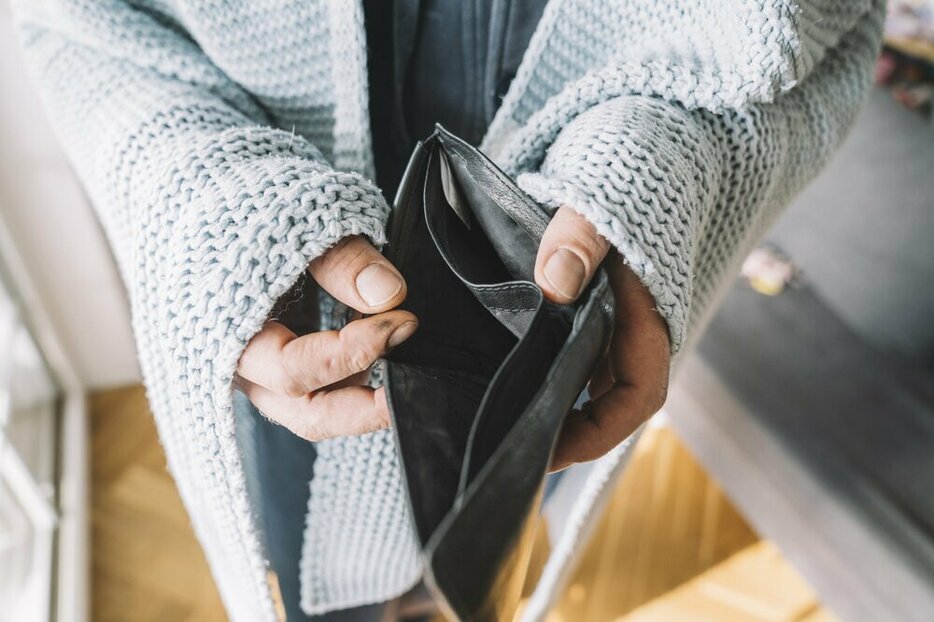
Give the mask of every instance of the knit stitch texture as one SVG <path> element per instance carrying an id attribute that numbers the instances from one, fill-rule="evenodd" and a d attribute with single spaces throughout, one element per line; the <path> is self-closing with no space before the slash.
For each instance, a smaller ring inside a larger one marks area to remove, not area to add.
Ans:
<path id="1" fill-rule="evenodd" d="M 101 218 L 130 294 L 135 331 L 145 383 L 168 460 L 232 619 L 254 622 L 276 619 L 265 558 L 244 480 L 231 407 L 231 380 L 242 349 L 312 260 L 345 235 L 360 234 L 381 245 L 389 209 L 373 183 L 362 11 L 359 0 L 288 0 L 256 2 L 213 0 L 13 0 L 23 44 L 48 113 Z M 624 0 L 551 0 L 482 146 L 532 196 L 548 206 L 569 205 L 595 223 L 647 285 L 668 325 L 674 353 L 684 351 L 701 331 L 744 254 L 840 143 L 868 89 L 881 34 L 883 0 L 696 0 L 691 2 Z M 386 432 L 320 443 L 309 505 L 301 573 L 303 609 L 320 612 L 393 598 L 419 580 L 420 569 L 391 436 Z M 623 446 L 602 459 L 582 496 L 568 538 L 586 538 L 587 511 L 610 491 L 626 454 Z M 562 581 L 576 546 L 569 540 L 558 542 L 535 601 L 538 616 Z"/>

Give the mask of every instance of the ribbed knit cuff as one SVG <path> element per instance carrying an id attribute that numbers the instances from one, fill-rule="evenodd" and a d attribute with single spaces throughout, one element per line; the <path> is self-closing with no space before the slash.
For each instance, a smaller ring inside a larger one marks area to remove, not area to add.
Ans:
<path id="1" fill-rule="evenodd" d="M 132 230 L 132 237 L 120 237 L 122 265 L 132 292 L 134 322 L 144 375 L 169 453 L 170 462 L 233 617 L 254 620 L 275 620 L 260 532 L 246 486 L 231 406 L 233 373 L 244 348 L 268 318 L 276 303 L 306 271 L 309 262 L 347 235 L 365 235 L 376 244 L 384 243 L 384 226 L 389 210 L 379 190 L 361 175 L 334 170 L 322 161 L 320 152 L 302 138 L 283 131 L 245 123 L 241 117 L 205 102 L 182 111 L 172 108 L 153 118 L 160 131 L 148 131 L 145 124 L 135 134 L 140 142 L 125 160 L 131 168 L 124 186 L 136 192 L 116 206 L 112 220 Z"/>
<path id="2" fill-rule="evenodd" d="M 217 389 L 223 391 L 229 387 L 227 375 L 231 374 L 242 349 L 268 318 L 276 302 L 285 295 L 305 272 L 309 263 L 346 236 L 363 235 L 378 247 L 385 243 L 385 225 L 389 210 L 379 190 L 369 181 L 354 173 L 327 171 L 300 182 L 285 191 L 280 203 L 272 202 L 241 228 L 230 254 L 242 256 L 234 263 L 241 270 L 230 273 L 232 298 L 229 302 L 231 306 L 233 360 L 220 368 L 226 372 Z"/>
<path id="3" fill-rule="evenodd" d="M 683 345 L 691 298 L 694 253 L 700 224 L 712 204 L 719 170 L 709 164 L 717 162 L 715 151 L 705 135 L 682 109 L 649 97 L 627 96 L 608 101 L 581 114 L 558 135 L 538 172 L 519 175 L 517 184 L 538 202 L 551 207 L 568 206 L 586 217 L 615 247 L 655 298 L 657 308 L 668 324 L 672 353 L 677 353 Z"/>

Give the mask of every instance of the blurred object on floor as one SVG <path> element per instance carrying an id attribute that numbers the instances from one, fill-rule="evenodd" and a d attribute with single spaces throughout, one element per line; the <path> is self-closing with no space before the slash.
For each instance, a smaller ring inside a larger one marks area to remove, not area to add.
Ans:
<path id="1" fill-rule="evenodd" d="M 885 28 L 885 37 L 904 39 L 909 39 L 934 44 L 934 0 L 889 0 Z"/>
<path id="2" fill-rule="evenodd" d="M 95 393 L 90 397 L 92 481 L 92 619 L 96 622 L 163 622 L 207 622 L 227 619 L 209 570 L 166 465 L 142 387 L 134 386 Z"/>
<path id="3" fill-rule="evenodd" d="M 742 275 L 753 289 L 762 294 L 772 296 L 778 295 L 788 286 L 794 285 L 798 270 L 794 263 L 776 247 L 764 245 L 753 250 L 744 260 L 741 270 Z"/>
<path id="4" fill-rule="evenodd" d="M 885 27 L 885 46 L 876 68 L 876 81 L 889 88 L 894 98 L 906 107 L 917 111 L 932 121 L 932 103 L 934 99 L 934 0 L 890 0 Z"/>
<path id="5" fill-rule="evenodd" d="M 782 556 L 775 546 L 767 542 L 761 542 L 750 546 L 680 587 L 620 618 L 617 622 L 669 622 L 681 620 L 696 622 L 834 622 L 838 619 L 820 605 L 813 591 Z"/>

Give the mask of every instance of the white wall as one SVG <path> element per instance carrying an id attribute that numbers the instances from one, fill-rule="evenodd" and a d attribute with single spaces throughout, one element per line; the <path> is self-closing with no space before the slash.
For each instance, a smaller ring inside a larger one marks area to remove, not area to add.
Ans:
<path id="1" fill-rule="evenodd" d="M 128 303 L 110 254 L 91 207 L 49 128 L 39 101 L 26 74 L 7 3 L 0 0 L 0 217 L 9 229 L 64 348 L 84 384 L 96 388 L 139 381 L 139 374 L 129 321 Z"/>

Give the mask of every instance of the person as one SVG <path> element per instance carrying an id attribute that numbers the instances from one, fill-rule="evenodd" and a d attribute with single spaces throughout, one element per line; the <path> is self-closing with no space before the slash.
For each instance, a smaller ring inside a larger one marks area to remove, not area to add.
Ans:
<path id="1" fill-rule="evenodd" d="M 23 46 L 52 121 L 100 216 L 128 288 L 143 376 L 169 462 L 232 619 L 253 621 L 314 616 L 392 600 L 418 583 L 421 574 L 392 444 L 384 392 L 367 384 L 367 372 L 380 356 L 418 331 L 418 317 L 398 309 L 408 285 L 379 251 L 390 211 L 387 202 L 411 148 L 438 120 L 484 150 L 533 198 L 555 213 L 536 258 L 535 279 L 548 298 L 561 304 L 576 299 L 601 263 L 608 269 L 618 310 L 613 342 L 590 382 L 591 401 L 569 415 L 555 455 L 554 468 L 599 459 L 581 495 L 583 507 L 596 506 L 619 473 L 622 442 L 663 405 L 672 363 L 697 338 L 745 253 L 842 140 L 867 90 L 880 40 L 883 0 L 700 0 L 689 3 L 580 0 L 452 2 L 448 0 L 224 2 L 217 0 L 15 0 Z M 259 409 L 234 408 L 234 385 Z M 575 546 L 558 545 L 557 567 L 567 566 Z M 566 531 L 571 542 L 587 534 L 582 518 Z M 554 590 L 564 573 L 556 572 L 539 589 Z M 364 315 L 341 326 L 349 310 Z"/>

